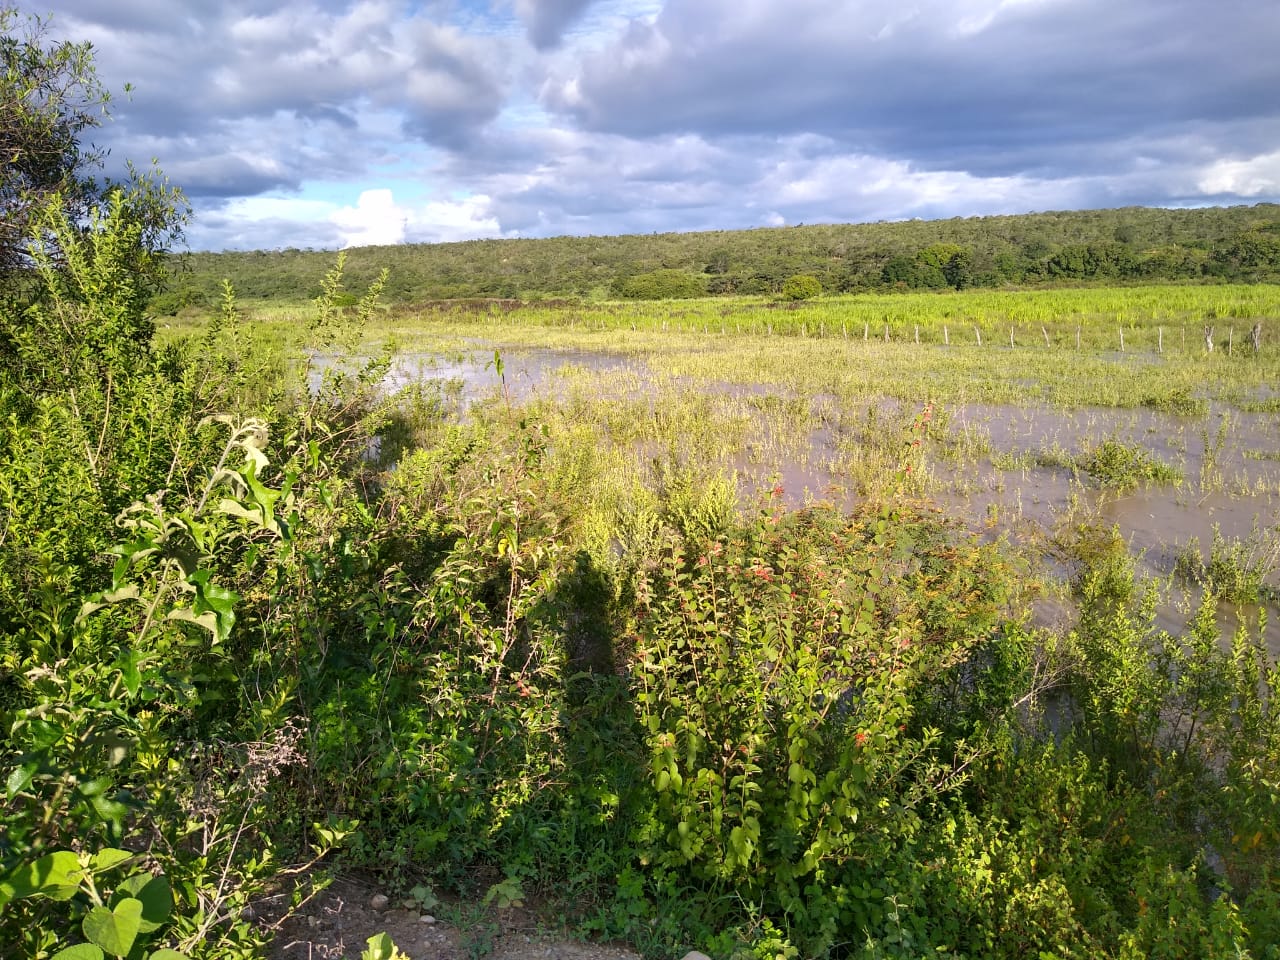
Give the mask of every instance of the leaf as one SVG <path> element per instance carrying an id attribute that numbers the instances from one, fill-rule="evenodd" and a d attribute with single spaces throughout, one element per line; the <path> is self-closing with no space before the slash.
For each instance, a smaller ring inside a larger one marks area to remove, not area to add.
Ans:
<path id="1" fill-rule="evenodd" d="M 53 955 L 49 960 L 104 960 L 104 954 L 101 948 L 91 943 L 82 943 L 64 949 Z"/>
<path id="2" fill-rule="evenodd" d="M 141 674 L 139 668 L 139 663 L 141 659 L 141 653 L 136 650 L 131 650 L 128 655 L 121 658 L 120 667 L 123 685 L 131 698 L 136 697 L 141 685 Z"/>
<path id="3" fill-rule="evenodd" d="M 17 869 L 0 882 L 0 903 L 37 895 L 56 900 L 67 900 L 78 891 L 82 870 L 78 856 L 70 851 L 55 851 Z"/>
<path id="4" fill-rule="evenodd" d="M 7 797 L 12 800 L 16 795 L 27 788 L 31 783 L 38 768 L 38 763 L 31 762 L 14 768 L 6 782 Z"/>
<path id="5" fill-rule="evenodd" d="M 367 949 L 361 953 L 361 960 L 395 960 L 398 951 L 393 941 L 387 933 L 383 932 L 367 938 Z"/>
<path id="6" fill-rule="evenodd" d="M 92 870 L 97 871 L 107 870 L 133 858 L 135 855 L 128 851 L 116 848 L 105 848 L 93 854 L 90 863 Z"/>
<path id="7" fill-rule="evenodd" d="M 139 931 L 144 934 L 156 931 L 168 918 L 173 908 L 173 895 L 167 878 L 163 876 L 153 876 L 144 872 L 128 877 L 117 889 L 117 895 L 123 892 L 136 898 L 142 903 L 142 913 Z"/>
<path id="8" fill-rule="evenodd" d="M 210 582 L 210 571 L 200 570 L 188 576 L 187 582 L 195 588 L 196 600 L 191 610 L 202 619 L 194 621 L 205 625 L 203 614 L 214 613 L 215 621 L 211 629 L 215 644 L 226 639 L 235 623 L 234 605 L 240 598 L 235 592 Z"/>
<path id="9" fill-rule="evenodd" d="M 132 584 L 94 595 L 83 603 L 76 617 L 76 622 L 79 623 L 92 614 L 101 609 L 112 604 L 129 600 L 140 600 L 140 592 L 137 584 Z"/>
<path id="10" fill-rule="evenodd" d="M 217 616 L 211 612 L 198 615 L 189 608 L 175 608 L 166 614 L 166 620 L 189 622 L 197 625 L 207 630 L 217 642 Z"/>
<path id="11" fill-rule="evenodd" d="M 148 960 L 189 960 L 187 955 L 176 950 L 167 948 L 163 948 L 152 953 L 148 956 Z"/>
<path id="12" fill-rule="evenodd" d="M 126 956 L 132 948 L 140 930 L 143 904 L 135 898 L 125 898 L 111 910 L 100 906 L 92 908 L 86 915 L 82 924 L 83 933 L 91 942 L 99 946 L 108 954 L 120 957 Z"/>

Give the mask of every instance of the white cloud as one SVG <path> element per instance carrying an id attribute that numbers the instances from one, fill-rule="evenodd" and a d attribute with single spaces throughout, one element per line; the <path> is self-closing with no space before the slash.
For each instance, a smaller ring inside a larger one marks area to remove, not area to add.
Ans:
<path id="1" fill-rule="evenodd" d="M 459 200 L 433 201 L 415 207 L 397 204 L 391 189 L 380 188 L 363 191 L 354 206 L 344 206 L 331 212 L 328 219 L 338 228 L 345 247 L 396 244 L 410 240 L 432 242 L 442 242 L 486 236 L 496 236 L 500 233 L 497 220 L 488 214 L 489 198 L 485 196 L 474 196 Z"/>
<path id="2" fill-rule="evenodd" d="M 346 247 L 358 246 L 396 244 L 404 241 L 407 227 L 407 212 L 395 204 L 392 191 L 387 188 L 362 191 L 355 206 L 343 207 L 333 212 L 330 217 L 340 230 Z"/>
<path id="3" fill-rule="evenodd" d="M 1280 194 L 1280 150 L 1272 153 L 1245 160 L 1220 160 L 1212 164 L 1204 171 L 1197 184 L 1198 189 L 1207 196 L 1234 195 L 1244 197 L 1255 197 Z"/>

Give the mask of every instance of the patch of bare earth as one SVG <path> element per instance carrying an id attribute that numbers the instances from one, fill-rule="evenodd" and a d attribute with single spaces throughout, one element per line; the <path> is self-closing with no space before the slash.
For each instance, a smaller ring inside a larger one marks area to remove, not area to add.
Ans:
<path id="1" fill-rule="evenodd" d="M 491 960 L 641 960 L 639 954 L 619 946 L 558 939 L 530 911 L 519 908 L 499 910 L 476 904 L 451 904 L 436 911 L 440 916 L 388 905 L 376 890 L 352 880 L 337 881 L 302 907 L 299 912 L 282 923 L 272 946 L 272 960 L 358 960 L 370 937 L 386 932 L 409 960 L 471 960 L 482 957 Z"/>

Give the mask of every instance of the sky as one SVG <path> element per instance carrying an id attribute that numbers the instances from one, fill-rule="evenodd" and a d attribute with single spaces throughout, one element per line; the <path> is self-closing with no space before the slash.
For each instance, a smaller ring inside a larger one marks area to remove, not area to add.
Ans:
<path id="1" fill-rule="evenodd" d="M 53 33 L 94 43 L 98 77 L 117 93 L 110 120 L 88 139 L 110 151 L 109 164 L 157 162 L 194 208 L 186 241 L 195 250 L 313 248 L 509 237 L 638 233 L 985 215 L 1132 205 L 1189 206 L 1280 201 L 1280 7 L 1274 0 L 377 0 L 57 0 Z"/>

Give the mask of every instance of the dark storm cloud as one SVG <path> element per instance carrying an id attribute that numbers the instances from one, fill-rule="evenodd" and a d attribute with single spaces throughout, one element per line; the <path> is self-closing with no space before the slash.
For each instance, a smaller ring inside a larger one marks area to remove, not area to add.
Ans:
<path id="1" fill-rule="evenodd" d="M 639 137 L 696 130 L 704 135 L 821 133 L 856 151 L 906 158 L 925 169 L 963 169 L 986 176 L 1033 169 L 1061 173 L 1057 150 L 1110 144 L 1148 129 L 1188 129 L 1205 122 L 1250 124 L 1277 115 L 1273 92 L 1280 83 L 1280 60 L 1271 53 L 1280 34 L 1280 5 L 1249 0 L 1131 0 L 1121 3 L 1087 0 L 945 3 L 929 0 L 910 7 L 888 2 L 843 3 L 832 0 L 671 0 L 654 23 L 633 22 L 627 31 L 547 86 L 544 99 L 586 128 Z"/>

